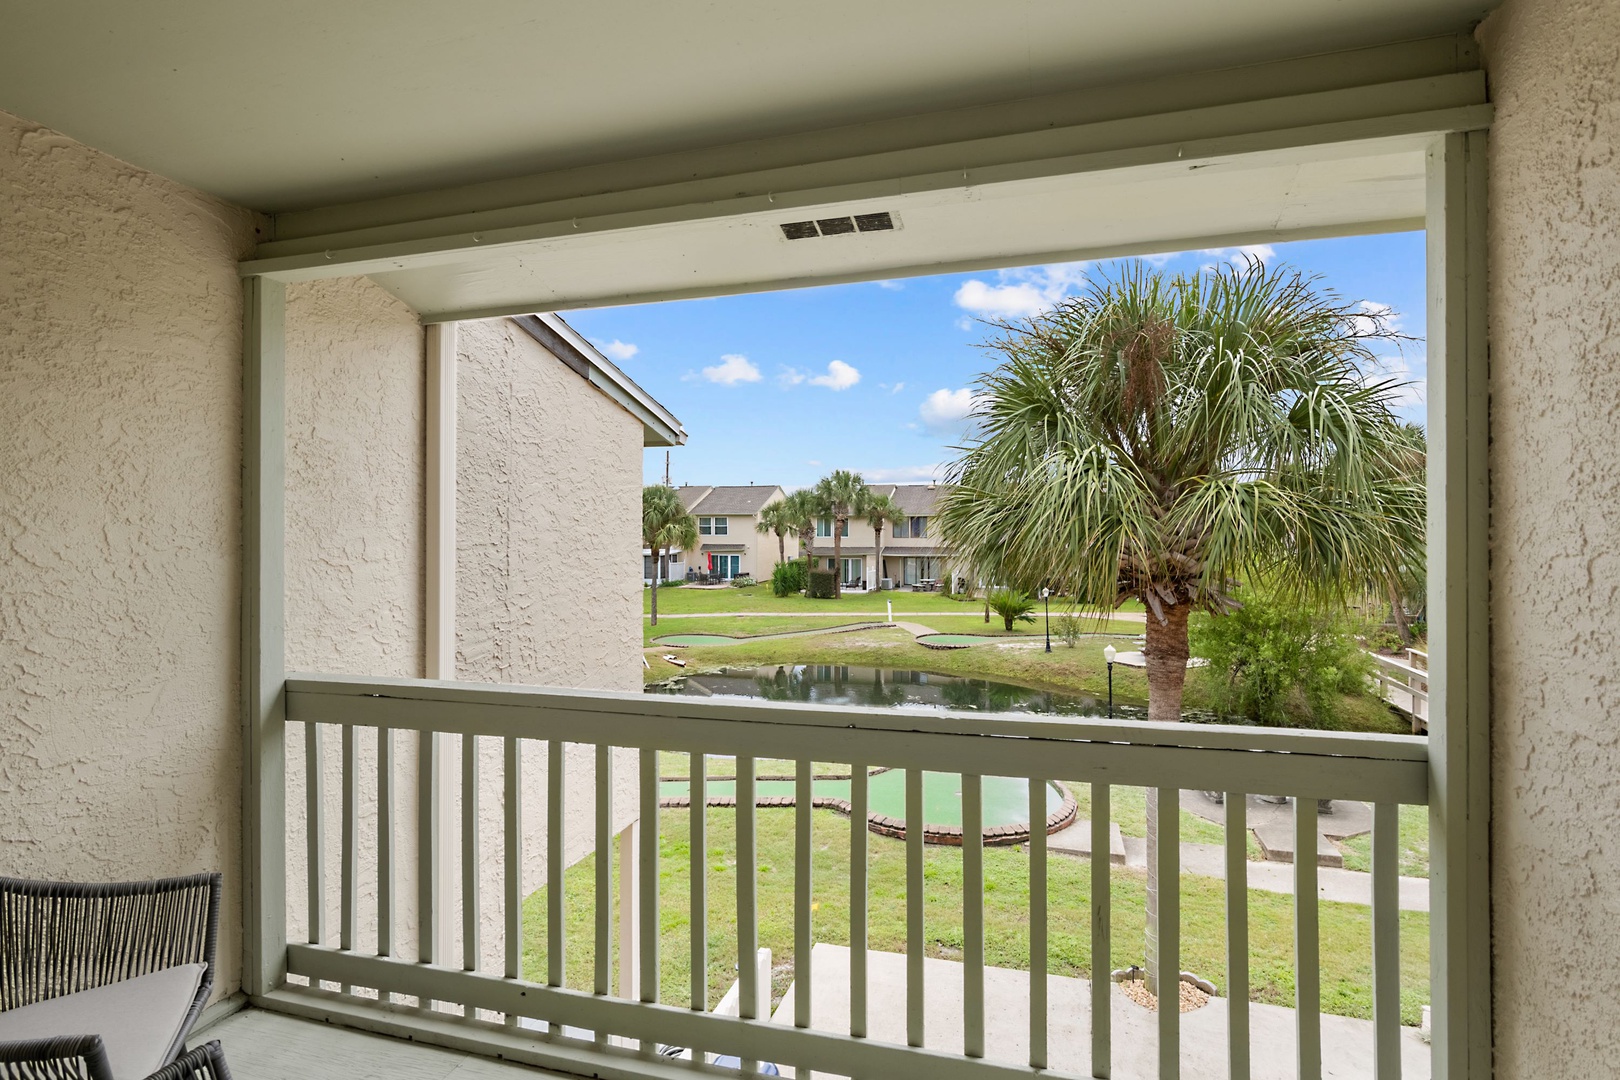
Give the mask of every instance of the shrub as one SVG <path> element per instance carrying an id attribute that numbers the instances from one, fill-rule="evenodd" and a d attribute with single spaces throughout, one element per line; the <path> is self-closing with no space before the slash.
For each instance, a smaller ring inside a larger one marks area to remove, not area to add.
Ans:
<path id="1" fill-rule="evenodd" d="M 1022 591 L 1009 588 L 998 588 L 990 593 L 988 599 L 990 608 L 1003 619 L 1006 630 L 1013 631 L 1015 621 L 1036 622 L 1032 612 L 1036 605 L 1035 600 Z"/>
<path id="2" fill-rule="evenodd" d="M 1072 611 L 1058 615 L 1054 621 L 1054 631 L 1061 641 L 1069 648 L 1075 648 L 1084 631 L 1082 616 Z"/>
<path id="3" fill-rule="evenodd" d="M 807 595 L 813 599 L 831 599 L 835 598 L 836 577 L 833 571 L 819 570 L 809 570 L 807 584 Z"/>
<path id="4" fill-rule="evenodd" d="M 730 582 L 731 587 L 736 588 L 745 588 L 752 587 L 755 583 L 751 576 L 745 575 L 733 578 Z"/>
<path id="5" fill-rule="evenodd" d="M 1211 703 L 1219 714 L 1273 726 L 1334 727 L 1342 720 L 1344 694 L 1367 693 L 1373 661 L 1357 646 L 1349 620 L 1343 614 L 1313 611 L 1303 605 L 1261 595 L 1246 596 L 1243 607 L 1233 613 L 1198 620 L 1193 627 L 1192 652 L 1209 660 Z"/>
<path id="6" fill-rule="evenodd" d="M 806 588 L 806 562 L 802 559 L 796 559 L 791 561 L 778 563 L 773 570 L 770 582 L 773 594 L 778 597 L 785 597 L 797 594 Z"/>

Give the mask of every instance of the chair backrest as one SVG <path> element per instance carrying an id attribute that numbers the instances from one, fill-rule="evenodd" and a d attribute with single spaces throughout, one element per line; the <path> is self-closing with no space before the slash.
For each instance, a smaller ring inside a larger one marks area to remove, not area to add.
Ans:
<path id="1" fill-rule="evenodd" d="M 194 1022 L 211 990 L 215 975 L 222 875 L 213 873 L 143 882 L 109 883 L 66 883 L 0 878 L 0 1012 L 187 963 L 203 963 L 206 968 L 190 1018 Z"/>

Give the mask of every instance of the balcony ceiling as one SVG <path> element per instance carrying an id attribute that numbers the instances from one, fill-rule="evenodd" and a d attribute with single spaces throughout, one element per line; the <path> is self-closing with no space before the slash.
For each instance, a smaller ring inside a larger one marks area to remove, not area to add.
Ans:
<path id="1" fill-rule="evenodd" d="M 521 0 L 223 3 L 218 0 L 0 0 L 0 107 L 139 165 L 241 204 L 272 212 L 382 196 L 1150 77 L 1329 51 L 1465 29 L 1493 4 L 1488 0 L 1011 0 L 996 5 L 962 0 L 675 3 L 603 0 L 588 4 Z"/>

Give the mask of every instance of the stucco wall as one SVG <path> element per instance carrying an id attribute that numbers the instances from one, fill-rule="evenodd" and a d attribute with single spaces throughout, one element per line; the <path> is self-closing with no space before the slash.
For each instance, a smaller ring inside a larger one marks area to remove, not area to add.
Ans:
<path id="1" fill-rule="evenodd" d="M 288 287 L 286 315 L 286 663 L 289 671 L 416 677 L 423 674 L 424 626 L 423 539 L 424 474 L 424 338 L 419 320 L 406 305 L 366 278 L 314 282 Z M 368 730 L 357 739 L 357 773 L 360 785 L 357 894 L 359 947 L 376 945 L 377 738 Z M 288 730 L 287 822 L 289 940 L 308 940 L 304 727 L 294 724 Z M 334 942 L 340 916 L 341 752 L 337 731 L 324 732 L 326 903 L 327 922 Z M 417 738 L 395 733 L 395 841 L 414 851 Z M 416 859 L 400 858 L 394 878 L 396 955 L 416 956 Z"/>
<path id="2" fill-rule="evenodd" d="M 226 888 L 217 989 L 227 993 L 240 983 L 240 738 L 238 716 L 241 294 L 234 263 L 253 243 L 251 215 L 0 112 L 0 868 L 3 873 L 83 880 L 122 880 L 219 869 Z"/>
<path id="3" fill-rule="evenodd" d="M 1483 25 L 1480 35 L 1497 112 L 1491 137 L 1489 215 L 1492 448 L 1493 789 L 1492 892 L 1497 1076 L 1576 1077 L 1620 1074 L 1615 988 L 1620 982 L 1620 639 L 1620 296 L 1620 16 L 1611 0 L 1511 0 Z"/>
<path id="4" fill-rule="evenodd" d="M 641 585 L 625 570 L 639 561 L 643 425 L 549 353 L 508 319 L 461 323 L 458 336 L 457 678 L 464 680 L 635 691 L 640 689 Z M 524 894 L 544 884 L 547 760 L 544 743 L 524 743 Z M 590 851 L 594 841 L 595 751 L 591 746 L 568 745 L 565 838 L 570 864 Z M 481 887 L 490 899 L 502 894 L 497 845 L 502 835 L 501 749 L 498 740 L 480 739 L 482 832 L 495 859 L 485 859 Z M 636 767 L 634 751 L 615 753 L 615 830 L 635 818 Z M 485 902 L 482 934 L 484 964 L 499 972 L 502 940 L 497 904 Z"/>

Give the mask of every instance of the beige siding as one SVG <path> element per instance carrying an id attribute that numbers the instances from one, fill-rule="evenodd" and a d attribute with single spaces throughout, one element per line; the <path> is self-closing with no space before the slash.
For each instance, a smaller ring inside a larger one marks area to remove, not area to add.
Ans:
<path id="1" fill-rule="evenodd" d="M 639 558 L 643 426 L 506 319 L 460 324 L 458 466 L 457 677 L 465 680 L 627 690 L 640 689 L 640 584 L 626 569 Z M 570 863 L 591 851 L 594 833 L 594 748 L 571 744 L 568 761 L 566 840 Z M 546 757 L 544 744 L 530 743 L 525 759 L 525 893 L 541 886 L 544 876 Z M 498 896 L 501 885 L 498 842 L 501 834 L 500 746 L 489 739 L 479 749 L 487 782 L 481 794 L 482 819 L 491 848 L 481 879 L 486 895 Z M 633 751 L 616 756 L 615 828 L 635 818 L 636 762 Z M 502 934 L 494 905 L 486 905 L 482 932 L 484 961 L 498 971 Z"/>
<path id="2" fill-rule="evenodd" d="M 419 677 L 423 674 L 424 359 L 422 326 L 410 308 L 367 279 L 342 279 L 288 287 L 286 326 L 286 660 L 288 671 Z M 287 821 L 289 940 L 307 940 L 306 816 L 303 726 L 288 729 Z M 362 948 L 376 943 L 376 736 L 364 731 L 357 740 L 360 820 L 357 935 Z M 341 761 L 338 732 L 325 731 L 327 920 L 333 944 L 339 924 Z M 414 853 L 416 737 L 395 735 L 396 843 Z M 396 860 L 396 955 L 416 956 L 416 863 L 408 857 Z"/>
<path id="3" fill-rule="evenodd" d="M 253 243 L 254 219 L 244 212 L 0 112 L 0 864 L 6 874 L 85 880 L 120 880 L 219 869 L 226 881 L 218 992 L 239 985 L 240 917 L 239 583 L 241 294 L 234 263 Z"/>
<path id="4" fill-rule="evenodd" d="M 1497 1076 L 1578 1077 L 1620 1075 L 1620 1028 L 1616 1028 L 1614 987 L 1620 983 L 1620 830 L 1620 492 L 1620 180 L 1620 16 L 1612 0 L 1510 0 L 1481 30 L 1496 110 L 1490 162 L 1489 229 L 1492 406 L 1493 752 L 1492 901 Z"/>

